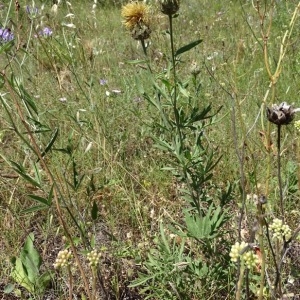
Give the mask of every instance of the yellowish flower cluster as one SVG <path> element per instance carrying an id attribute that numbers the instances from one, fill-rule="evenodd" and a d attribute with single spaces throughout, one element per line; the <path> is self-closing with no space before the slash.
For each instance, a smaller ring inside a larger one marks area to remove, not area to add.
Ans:
<path id="1" fill-rule="evenodd" d="M 247 268 L 250 269 L 256 267 L 259 263 L 259 259 L 258 254 L 257 256 L 254 252 L 250 251 L 247 251 L 249 252 L 246 252 L 243 256 L 244 261 Z"/>
<path id="2" fill-rule="evenodd" d="M 300 132 L 300 120 L 294 122 L 294 126 L 296 129 L 296 130 Z"/>
<path id="3" fill-rule="evenodd" d="M 256 254 L 252 251 L 247 251 L 249 246 L 248 244 L 243 241 L 241 243 L 237 242 L 232 246 L 230 253 L 231 260 L 232 262 L 236 262 L 240 259 L 242 263 L 244 263 L 247 268 L 250 269 L 258 265 L 259 263 L 259 258 L 257 254 Z"/>
<path id="4" fill-rule="evenodd" d="M 237 262 L 241 255 L 241 253 L 247 246 L 248 248 L 248 244 L 243 241 L 241 243 L 237 242 L 232 246 L 231 251 L 229 255 L 230 255 L 232 263 L 233 262 Z"/>
<path id="5" fill-rule="evenodd" d="M 53 265 L 55 269 L 57 269 L 68 266 L 70 264 L 70 260 L 72 256 L 72 252 L 66 249 L 61 251 L 60 251 L 57 256 L 55 263 Z"/>
<path id="6" fill-rule="evenodd" d="M 98 265 L 101 255 L 102 254 L 95 249 L 93 250 L 87 254 L 87 258 L 89 262 L 89 265 L 92 267 L 96 267 Z"/>
<path id="7" fill-rule="evenodd" d="M 269 227 L 270 229 L 273 233 L 273 238 L 282 239 L 284 236 L 287 240 L 288 239 L 290 238 L 292 233 L 291 229 L 288 225 L 283 223 L 283 221 L 277 218 L 275 218 L 272 223 Z"/>

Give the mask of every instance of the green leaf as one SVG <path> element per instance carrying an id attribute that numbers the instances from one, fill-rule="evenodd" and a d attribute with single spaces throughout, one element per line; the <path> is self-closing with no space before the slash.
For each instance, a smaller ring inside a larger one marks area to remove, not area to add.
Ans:
<path id="1" fill-rule="evenodd" d="M 126 63 L 131 64 L 136 64 L 147 63 L 147 60 L 129 60 L 127 61 L 126 62 Z"/>
<path id="2" fill-rule="evenodd" d="M 175 52 L 175 56 L 177 56 L 183 53 L 188 51 L 196 46 L 202 42 L 202 41 L 200 38 L 199 40 L 192 42 L 189 44 L 182 47 Z"/>
<path id="3" fill-rule="evenodd" d="M 22 214 L 26 214 L 42 210 L 45 210 L 49 208 L 49 206 L 43 205 L 36 205 L 38 206 L 34 206 L 27 209 L 22 210 L 21 212 Z"/>
<path id="4" fill-rule="evenodd" d="M 57 137 L 59 132 L 58 128 L 56 128 L 53 133 L 48 144 L 47 145 L 45 149 L 41 154 L 42 158 L 43 157 L 45 156 L 47 152 L 49 152 L 55 141 Z"/>
<path id="5" fill-rule="evenodd" d="M 134 288 L 132 287 L 136 287 L 143 284 L 152 279 L 155 278 L 156 274 L 149 276 L 144 276 L 144 274 L 140 274 L 140 277 L 133 281 L 129 286 L 129 287 Z"/>
<path id="6" fill-rule="evenodd" d="M 48 271 L 43 274 L 37 279 L 38 291 L 39 293 L 43 293 L 45 290 L 50 284 L 51 280 L 53 276 L 53 274 L 49 271 Z"/>
<path id="7" fill-rule="evenodd" d="M 3 291 L 4 294 L 8 294 L 12 292 L 14 290 L 15 286 L 14 284 L 9 284 L 7 285 L 6 285 Z"/>
<path id="8" fill-rule="evenodd" d="M 49 206 L 51 206 L 53 197 L 53 194 L 54 184 L 53 184 L 49 192 L 48 198 L 47 201 Z"/>
<path id="9" fill-rule="evenodd" d="M 91 216 L 93 220 L 96 220 L 98 215 L 98 207 L 95 201 L 93 201 L 93 206 L 91 212 Z"/>
<path id="10" fill-rule="evenodd" d="M 42 197 L 30 194 L 27 196 L 34 200 L 45 205 L 50 206 L 48 202 L 48 199 L 46 199 Z"/>
<path id="11" fill-rule="evenodd" d="M 26 239 L 23 249 L 21 250 L 20 257 L 23 264 L 26 268 L 28 274 L 28 278 L 31 282 L 35 283 L 36 280 L 39 274 L 39 269 L 41 265 L 42 261 L 42 260 L 38 252 L 35 248 L 33 243 L 34 239 L 34 234 L 30 233 Z"/>
<path id="12" fill-rule="evenodd" d="M 43 124 L 39 121 L 33 118 L 29 117 L 28 116 L 28 120 L 32 121 L 36 130 L 30 131 L 33 133 L 41 133 L 51 131 L 51 130 L 48 126 Z"/>
<path id="13" fill-rule="evenodd" d="M 191 97 L 190 96 L 190 94 L 186 88 L 184 88 L 180 83 L 178 86 L 179 88 L 179 92 L 180 90 L 181 94 L 187 98 Z"/>
<path id="14" fill-rule="evenodd" d="M 32 109 L 35 113 L 36 114 L 38 114 L 38 111 L 34 101 L 30 95 L 23 86 L 18 78 L 13 75 L 12 73 L 10 83 L 13 88 L 23 102 L 30 114 Z"/>
<path id="15" fill-rule="evenodd" d="M 31 293 L 35 292 L 34 291 L 34 287 L 33 283 L 29 280 L 26 270 L 24 267 L 20 258 L 17 258 L 14 265 L 13 269 L 11 273 L 11 277 L 19 284 L 25 288 L 25 289 Z"/>
<path id="16" fill-rule="evenodd" d="M 73 175 L 72 173 L 73 177 L 73 184 L 71 184 L 72 188 L 76 191 L 79 187 L 84 177 L 84 173 L 83 175 L 79 175 L 78 171 L 77 170 L 77 164 L 74 158 L 72 158 L 72 167 Z"/>
<path id="17" fill-rule="evenodd" d="M 160 231 L 161 239 L 163 243 L 164 247 L 168 254 L 171 254 L 171 252 L 168 240 L 166 238 L 164 228 L 162 223 L 160 223 Z"/>
<path id="18" fill-rule="evenodd" d="M 4 52 L 8 52 L 12 47 L 14 45 L 14 41 L 10 41 L 10 42 L 5 43 L 0 46 L 0 54 Z"/>
<path id="19" fill-rule="evenodd" d="M 39 182 L 38 182 L 30 176 L 26 174 L 25 168 L 17 163 L 12 161 L 9 162 L 12 164 L 13 169 L 27 181 L 33 185 L 37 187 L 41 188 L 41 186 Z"/>
<path id="20" fill-rule="evenodd" d="M 3 88 L 3 87 L 5 83 L 5 79 L 3 75 L 1 73 L 0 75 L 0 89 Z"/>

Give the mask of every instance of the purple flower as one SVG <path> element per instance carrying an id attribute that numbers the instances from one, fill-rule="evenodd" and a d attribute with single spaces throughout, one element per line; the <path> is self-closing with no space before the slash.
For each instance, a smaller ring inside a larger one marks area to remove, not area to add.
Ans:
<path id="1" fill-rule="evenodd" d="M 11 31 L 11 30 L 7 28 L 3 29 L 5 28 L 0 28 L 0 44 L 8 43 L 9 42 L 13 40 L 14 39 L 14 35 Z"/>
<path id="2" fill-rule="evenodd" d="M 100 85 L 106 85 L 107 84 L 107 80 L 105 79 L 100 79 Z"/>
<path id="3" fill-rule="evenodd" d="M 48 27 L 44 27 L 39 33 L 40 36 L 46 37 L 50 37 L 53 33 L 53 31 Z"/>
<path id="4" fill-rule="evenodd" d="M 39 9 L 36 7 L 32 7 L 27 5 L 26 7 L 26 11 L 29 17 L 29 18 L 33 18 L 37 17 L 37 16 L 39 13 Z"/>

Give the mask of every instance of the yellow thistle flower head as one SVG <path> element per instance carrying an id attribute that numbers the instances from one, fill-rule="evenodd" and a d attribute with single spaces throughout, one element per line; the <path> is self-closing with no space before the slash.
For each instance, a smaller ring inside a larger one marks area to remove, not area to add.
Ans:
<path id="1" fill-rule="evenodd" d="M 130 30 L 132 30 L 137 26 L 144 26 L 149 27 L 150 23 L 150 7 L 144 3 L 143 2 L 135 1 L 136 2 L 131 2 L 124 6 L 123 6 L 121 14 L 124 19 L 123 23 L 126 28 Z"/>

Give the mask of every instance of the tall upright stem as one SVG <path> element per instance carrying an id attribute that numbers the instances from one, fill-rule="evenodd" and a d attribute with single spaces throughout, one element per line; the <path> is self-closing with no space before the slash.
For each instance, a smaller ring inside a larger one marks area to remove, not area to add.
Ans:
<path id="1" fill-rule="evenodd" d="M 277 165 L 278 173 L 278 182 L 279 186 L 280 204 L 280 210 L 282 219 L 284 220 L 284 212 L 283 193 L 282 185 L 281 172 L 281 157 L 280 153 L 281 149 L 281 141 L 280 143 L 281 137 L 281 125 L 278 125 L 277 146 L 277 161 L 278 167 Z"/>
<path id="2" fill-rule="evenodd" d="M 171 53 L 172 57 L 172 67 L 174 84 L 174 88 L 173 107 L 177 132 L 179 138 L 180 144 L 181 147 L 182 145 L 182 135 L 180 126 L 179 113 L 177 107 L 177 85 L 176 66 L 175 53 L 174 49 L 173 32 L 173 19 L 172 15 L 168 15 L 169 19 L 170 33 Z"/>

